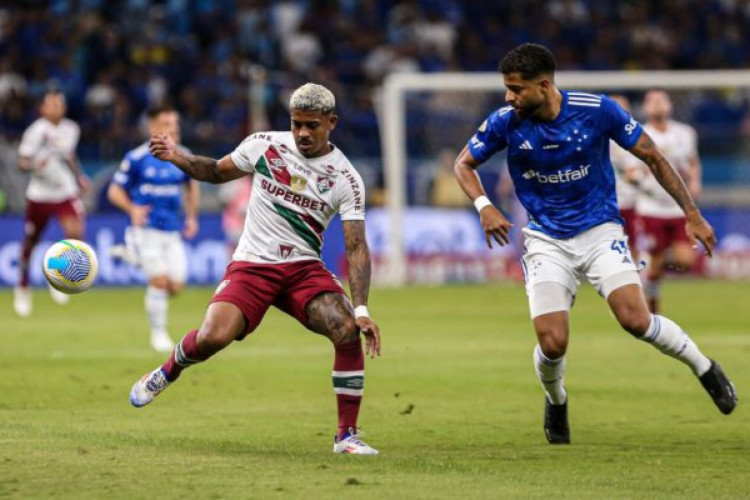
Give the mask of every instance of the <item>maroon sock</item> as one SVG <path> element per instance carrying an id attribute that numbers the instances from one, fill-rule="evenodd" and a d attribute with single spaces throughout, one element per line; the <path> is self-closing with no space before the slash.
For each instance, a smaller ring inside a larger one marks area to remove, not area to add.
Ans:
<path id="1" fill-rule="evenodd" d="M 175 381 L 180 375 L 182 371 L 187 367 L 208 359 L 209 355 L 208 356 L 200 354 L 197 347 L 197 340 L 198 330 L 190 330 L 177 345 L 174 351 L 167 361 L 162 365 L 162 369 L 170 382 Z"/>
<path id="2" fill-rule="evenodd" d="M 364 358 L 361 341 L 358 337 L 357 339 L 351 343 L 335 346 L 335 358 L 332 376 L 337 402 L 339 425 L 339 438 L 350 432 L 349 429 L 356 431 L 357 427 L 357 419 L 363 394 L 364 382 Z"/>
<path id="3" fill-rule="evenodd" d="M 21 254 L 19 262 L 20 277 L 19 286 L 24 288 L 29 286 L 29 264 L 33 248 L 33 244 L 24 244 Z"/>

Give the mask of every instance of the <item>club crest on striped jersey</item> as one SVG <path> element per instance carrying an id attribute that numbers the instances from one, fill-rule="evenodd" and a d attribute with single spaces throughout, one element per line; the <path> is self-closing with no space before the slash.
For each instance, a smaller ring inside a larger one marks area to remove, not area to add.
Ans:
<path id="1" fill-rule="evenodd" d="M 324 194 L 332 189 L 334 185 L 334 181 L 328 177 L 324 176 L 318 176 L 316 182 L 316 186 L 320 194 Z"/>
<path id="2" fill-rule="evenodd" d="M 286 164 L 274 146 L 269 146 L 265 154 L 266 159 L 269 167 L 275 180 L 285 185 L 291 185 L 292 177 L 289 172 Z"/>

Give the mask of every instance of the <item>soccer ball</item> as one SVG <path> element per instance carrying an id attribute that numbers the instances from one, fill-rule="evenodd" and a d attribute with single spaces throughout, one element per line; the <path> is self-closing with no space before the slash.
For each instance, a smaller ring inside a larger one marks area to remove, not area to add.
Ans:
<path id="1" fill-rule="evenodd" d="M 91 287 L 95 280 L 98 272 L 98 259 L 92 247 L 86 243 L 75 239 L 68 239 L 55 242 L 45 253 L 43 263 L 44 274 L 49 283 L 56 289 L 67 294 L 76 294 L 84 291 Z"/>

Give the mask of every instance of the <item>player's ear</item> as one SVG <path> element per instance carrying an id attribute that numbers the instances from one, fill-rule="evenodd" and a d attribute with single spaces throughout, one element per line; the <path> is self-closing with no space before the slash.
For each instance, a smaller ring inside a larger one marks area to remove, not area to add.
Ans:
<path id="1" fill-rule="evenodd" d="M 329 118 L 329 131 L 330 131 L 334 130 L 338 122 L 338 115 L 332 113 Z"/>
<path id="2" fill-rule="evenodd" d="M 548 77 L 542 77 L 542 78 L 539 82 L 539 84 L 541 88 L 544 93 L 549 93 L 552 86 L 551 81 Z"/>

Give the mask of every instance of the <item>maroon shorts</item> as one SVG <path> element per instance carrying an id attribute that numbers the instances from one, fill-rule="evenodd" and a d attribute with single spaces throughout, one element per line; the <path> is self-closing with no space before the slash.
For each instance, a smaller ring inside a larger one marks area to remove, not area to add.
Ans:
<path id="1" fill-rule="evenodd" d="M 81 220 L 85 217 L 85 210 L 82 201 L 78 198 L 72 198 L 61 202 L 38 202 L 27 199 L 26 210 L 26 223 L 29 230 L 42 231 L 48 223 L 50 218 L 54 216 L 60 219 L 73 218 Z"/>
<path id="2" fill-rule="evenodd" d="M 667 218 L 659 218 L 644 216 L 639 216 L 640 224 L 645 243 L 646 250 L 650 252 L 665 252 L 673 243 L 688 243 L 688 239 L 685 230 L 685 223 L 686 221 L 684 217 Z"/>
<path id="3" fill-rule="evenodd" d="M 306 306 L 315 297 L 326 292 L 346 294 L 341 285 L 334 275 L 317 259 L 296 262 L 277 264 L 260 264 L 241 261 L 234 261 L 230 263 L 220 284 L 211 302 L 228 302 L 238 307 L 244 315 L 246 322 L 245 332 L 237 340 L 241 340 L 258 326 L 269 307 L 273 305 L 300 321 L 303 325 L 307 324 Z"/>
<path id="4" fill-rule="evenodd" d="M 620 213 L 624 221 L 624 232 L 628 237 L 629 249 L 637 251 L 638 247 L 638 224 L 637 226 L 638 217 L 634 208 L 627 209 L 620 209 Z"/>

